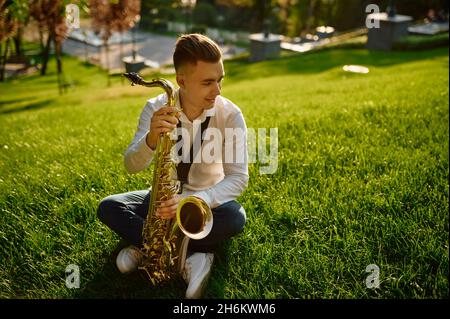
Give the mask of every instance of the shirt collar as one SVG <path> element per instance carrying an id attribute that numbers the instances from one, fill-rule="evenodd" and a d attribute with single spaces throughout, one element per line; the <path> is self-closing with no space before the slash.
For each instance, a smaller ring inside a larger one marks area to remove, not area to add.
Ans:
<path id="1" fill-rule="evenodd" d="M 217 97 L 212 108 L 203 110 L 203 112 L 200 116 L 195 119 L 194 120 L 194 121 L 198 120 L 202 122 L 207 118 L 205 117 L 210 117 L 215 116 L 216 111 Z M 181 122 L 186 123 L 190 123 L 194 122 L 188 119 L 184 112 L 182 112 L 180 118 L 179 118 Z M 177 89 L 176 92 L 175 105 L 177 108 L 181 108 L 180 100 L 179 95 L 179 89 Z"/>

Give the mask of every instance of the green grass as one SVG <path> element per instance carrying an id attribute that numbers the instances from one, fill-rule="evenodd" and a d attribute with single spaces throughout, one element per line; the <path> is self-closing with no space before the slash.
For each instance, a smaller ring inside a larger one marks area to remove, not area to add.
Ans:
<path id="1" fill-rule="evenodd" d="M 248 220 L 243 233 L 224 244 L 217 253 L 212 275 L 205 296 L 209 298 L 448 298 L 448 270 L 449 84 L 448 47 L 429 51 L 407 52 L 371 52 L 364 50 L 329 50 L 253 64 L 242 61 L 232 61 L 225 64 L 227 75 L 222 93 L 241 106 L 248 128 L 278 128 L 279 147 L 278 170 L 273 175 L 259 175 L 260 163 L 250 164 L 250 185 L 239 199 L 246 209 Z M 128 86 L 115 77 L 112 87 L 106 88 L 105 74 L 65 56 L 64 62 L 67 78 L 76 85 L 65 96 L 59 96 L 55 80 L 54 61 L 50 63 L 50 75 L 45 77 L 34 75 L 0 84 L 0 298 L 181 298 L 186 289 L 180 279 L 153 289 L 142 274 L 120 275 L 113 264 L 120 239 L 96 218 L 97 203 L 107 195 L 149 187 L 151 175 L 150 171 L 128 176 L 123 167 L 123 153 L 134 134 L 138 117 L 146 99 L 161 92 L 155 89 Z M 65 288 L 65 268 L 70 264 L 78 264 L 81 275 L 81 289 Z M 369 263 L 380 267 L 380 289 L 367 289 L 365 282 Z M 371 69 L 367 76 L 342 72 L 343 64 L 363 64 Z"/>
<path id="2" fill-rule="evenodd" d="M 393 48 L 397 50 L 421 50 L 435 48 L 444 46 L 448 46 L 449 40 L 449 35 L 450 34 L 447 32 L 431 35 L 410 35 L 403 37 L 398 40 L 393 44 Z"/>

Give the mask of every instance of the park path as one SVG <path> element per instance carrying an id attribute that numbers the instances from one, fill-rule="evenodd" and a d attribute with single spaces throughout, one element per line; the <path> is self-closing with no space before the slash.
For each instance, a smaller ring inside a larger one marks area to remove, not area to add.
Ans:
<path id="1" fill-rule="evenodd" d="M 141 56 L 145 59 L 148 66 L 156 68 L 162 66 L 167 65 L 172 63 L 172 56 L 177 37 L 157 34 L 139 31 L 135 33 L 137 55 Z M 78 57 L 82 60 L 86 60 L 91 63 L 98 65 L 106 69 L 107 67 L 107 57 L 106 50 L 97 39 L 89 40 L 87 46 L 81 37 L 71 36 L 66 39 L 63 44 L 63 52 L 69 55 Z M 109 69 L 112 71 L 116 70 L 118 71 L 124 68 L 121 57 L 120 46 L 118 42 L 119 37 L 117 35 L 109 46 Z M 133 48 L 132 40 L 132 34 L 129 32 L 123 35 L 124 42 L 122 48 L 124 57 L 131 56 Z M 240 54 L 246 50 L 235 46 L 223 46 L 222 50 L 226 59 L 236 54 Z"/>
<path id="2" fill-rule="evenodd" d="M 136 32 L 136 46 L 137 54 L 143 57 L 155 66 L 161 66 L 171 63 L 173 50 L 175 44 L 176 38 L 152 33 Z M 99 65 L 104 68 L 107 68 L 106 49 L 101 45 L 97 45 L 97 42 L 91 41 L 87 44 L 70 36 L 63 42 L 63 52 L 68 55 L 76 56 L 83 60 L 88 60 L 88 62 Z M 121 60 L 120 46 L 116 41 L 109 45 L 109 69 L 114 70 L 123 68 L 123 64 Z M 130 33 L 124 36 L 125 40 L 122 47 L 124 57 L 132 55 L 133 46 Z"/>

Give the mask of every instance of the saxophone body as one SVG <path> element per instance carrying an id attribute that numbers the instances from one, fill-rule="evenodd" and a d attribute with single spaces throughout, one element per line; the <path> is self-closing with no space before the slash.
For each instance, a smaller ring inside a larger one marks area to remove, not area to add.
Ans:
<path id="1" fill-rule="evenodd" d="M 183 237 L 187 236 L 193 239 L 201 239 L 208 235 L 212 227 L 212 212 L 208 205 L 198 197 L 189 196 L 181 200 L 177 209 L 176 218 L 168 220 L 162 219 L 156 216 L 156 210 L 162 202 L 170 199 L 180 191 L 180 184 L 177 178 L 177 169 L 172 150 L 176 143 L 171 137 L 171 132 L 166 132 L 159 136 L 154 154 L 154 167 L 150 201 L 147 216 L 142 230 L 143 244 L 143 258 L 139 269 L 144 270 L 153 284 L 157 284 L 169 280 L 178 272 L 182 271 L 184 260 L 179 259 L 179 250 Z M 148 87 L 160 87 L 167 93 L 167 106 L 175 107 L 175 88 L 171 82 L 161 78 L 148 82 L 144 80 L 136 73 L 125 73 L 124 75 L 131 81 L 132 85 L 142 85 Z"/>

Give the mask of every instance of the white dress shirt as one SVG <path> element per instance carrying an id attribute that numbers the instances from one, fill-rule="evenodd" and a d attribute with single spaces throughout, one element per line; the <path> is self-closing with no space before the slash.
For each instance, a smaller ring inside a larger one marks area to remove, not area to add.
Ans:
<path id="1" fill-rule="evenodd" d="M 202 198 L 212 209 L 231 200 L 235 200 L 244 190 L 247 186 L 249 177 L 248 172 L 247 129 L 243 115 L 240 109 L 229 100 L 221 96 L 217 96 L 213 107 L 205 110 L 198 118 L 190 121 L 182 111 L 179 119 L 183 129 L 190 134 L 190 145 L 201 124 L 207 116 L 211 116 L 208 128 L 204 134 L 204 139 L 201 150 L 208 150 L 208 157 L 211 153 L 215 160 L 206 160 L 201 151 L 195 158 L 190 168 L 187 181 L 183 186 L 183 196 L 193 195 Z M 152 114 L 167 103 L 167 97 L 165 93 L 147 101 L 140 116 L 137 131 L 131 143 L 126 150 L 124 159 L 126 170 L 130 173 L 137 173 L 148 167 L 152 160 L 154 151 L 146 144 L 146 137 L 149 132 Z M 233 138 L 224 138 L 233 130 L 239 133 Z M 180 108 L 179 93 L 177 89 L 176 94 L 176 106 Z M 214 148 L 212 144 L 207 144 L 215 141 L 221 149 Z M 216 135 L 207 134 L 215 130 Z M 221 138 L 220 142 L 215 139 Z M 190 148 L 188 144 L 186 151 Z"/>

